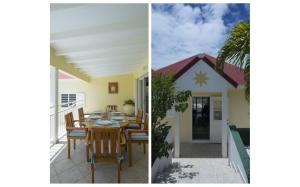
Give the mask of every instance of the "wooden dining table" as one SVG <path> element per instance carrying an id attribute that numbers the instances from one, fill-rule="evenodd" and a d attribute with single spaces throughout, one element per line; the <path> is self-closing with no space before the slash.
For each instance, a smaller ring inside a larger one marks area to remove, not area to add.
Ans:
<path id="1" fill-rule="evenodd" d="M 127 126 L 128 128 L 129 122 L 129 121 L 127 117 L 125 116 L 122 117 L 124 117 L 121 121 L 120 117 L 122 116 L 117 116 L 110 117 L 108 118 L 109 115 L 105 114 L 106 115 L 92 114 L 85 120 L 86 128 L 88 129 L 88 133 L 86 139 L 86 143 L 90 144 L 89 143 L 91 138 L 91 129 L 96 128 L 120 128 L 120 139 L 121 147 L 125 147 L 126 145 L 125 130 Z M 105 116 L 104 118 L 100 116 Z M 120 118 L 116 118 L 117 117 L 118 117 Z"/>

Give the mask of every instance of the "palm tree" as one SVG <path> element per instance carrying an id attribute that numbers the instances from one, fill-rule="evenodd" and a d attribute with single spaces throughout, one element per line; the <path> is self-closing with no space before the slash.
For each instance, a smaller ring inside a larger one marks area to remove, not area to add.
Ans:
<path id="1" fill-rule="evenodd" d="M 233 27 L 233 29 L 230 34 L 228 39 L 226 40 L 224 45 L 219 52 L 217 59 L 217 69 L 219 70 L 223 70 L 225 61 L 229 61 L 232 64 L 236 66 L 244 71 L 245 89 L 245 97 L 248 102 L 250 101 L 250 24 L 247 22 L 240 22 Z"/>

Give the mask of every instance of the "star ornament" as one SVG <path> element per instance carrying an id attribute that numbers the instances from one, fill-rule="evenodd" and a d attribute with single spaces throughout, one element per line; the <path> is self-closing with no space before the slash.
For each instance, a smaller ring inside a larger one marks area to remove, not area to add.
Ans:
<path id="1" fill-rule="evenodd" d="M 195 81 L 195 83 L 200 85 L 200 87 L 205 84 L 206 84 L 206 83 L 208 79 L 208 78 L 206 74 L 207 73 L 203 73 L 200 71 L 199 73 L 195 73 L 194 79 Z"/>

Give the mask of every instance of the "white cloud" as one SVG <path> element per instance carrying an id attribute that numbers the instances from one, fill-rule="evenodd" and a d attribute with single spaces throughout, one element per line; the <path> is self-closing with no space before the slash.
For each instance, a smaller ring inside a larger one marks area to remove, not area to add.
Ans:
<path id="1" fill-rule="evenodd" d="M 162 6 L 156 6 L 152 11 L 152 65 L 153 69 L 157 69 L 196 54 L 201 53 L 207 53 L 213 55 L 217 55 L 218 50 L 222 45 L 227 35 L 227 29 L 223 21 L 222 17 L 228 10 L 228 6 L 225 4 L 208 4 L 202 7 L 193 7 L 189 5 L 177 4 L 175 5 L 171 5 L 166 8 Z"/>

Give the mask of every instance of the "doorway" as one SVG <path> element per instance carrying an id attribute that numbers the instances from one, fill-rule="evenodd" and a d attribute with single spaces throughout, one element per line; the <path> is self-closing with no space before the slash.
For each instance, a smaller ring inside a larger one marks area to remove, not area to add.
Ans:
<path id="1" fill-rule="evenodd" d="M 192 102 L 192 120 L 193 118 L 192 127 L 192 139 L 195 140 L 209 140 L 210 138 L 210 97 L 193 97 Z"/>

